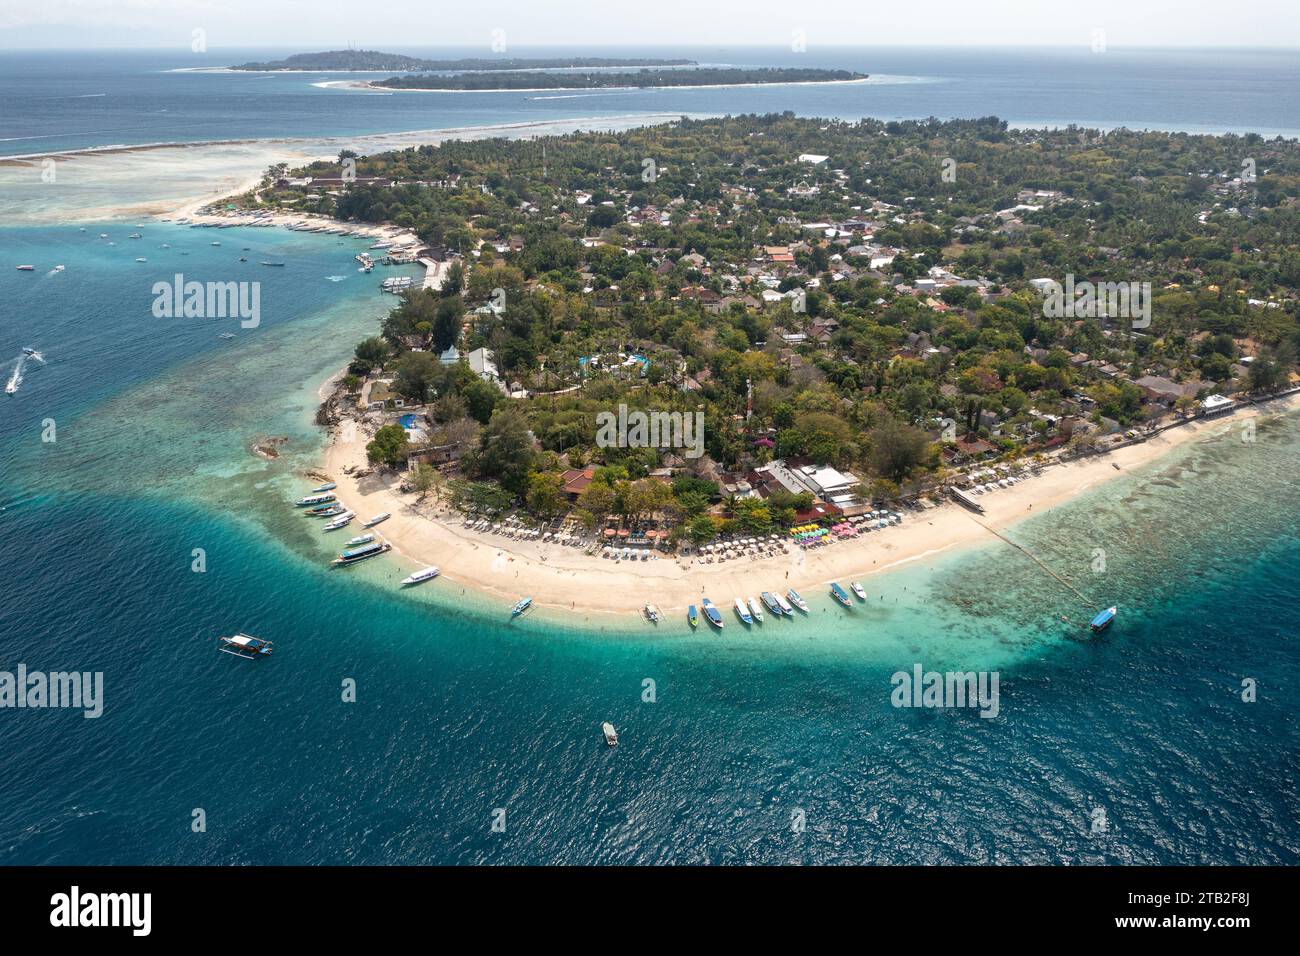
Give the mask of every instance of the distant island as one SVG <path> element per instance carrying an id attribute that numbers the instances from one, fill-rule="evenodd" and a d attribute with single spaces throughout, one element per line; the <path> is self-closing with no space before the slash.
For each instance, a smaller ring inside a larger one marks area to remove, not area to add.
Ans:
<path id="1" fill-rule="evenodd" d="M 636 72 L 582 73 L 512 72 L 396 76 L 366 84 L 372 87 L 412 90 L 445 91 L 491 90 L 576 89 L 632 87 L 638 88 L 863 81 L 870 75 L 844 70 L 801 68 L 697 68 L 678 70 L 661 70 L 643 69 Z"/>
<path id="2" fill-rule="evenodd" d="M 427 71 L 496 71 L 583 68 L 695 66 L 697 61 L 685 59 L 572 57 L 542 58 L 465 58 L 450 60 L 434 60 L 366 50 L 341 50 L 291 55 L 281 60 L 246 63 L 230 67 L 234 70 L 253 71 L 385 71 L 404 72 Z"/>

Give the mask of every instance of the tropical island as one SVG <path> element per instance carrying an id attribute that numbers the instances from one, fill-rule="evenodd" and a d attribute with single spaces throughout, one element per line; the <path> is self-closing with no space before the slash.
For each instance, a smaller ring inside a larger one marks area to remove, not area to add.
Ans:
<path id="1" fill-rule="evenodd" d="M 339 50 L 291 55 L 280 60 L 261 62 L 251 62 L 229 67 L 233 70 L 265 72 L 272 71 L 361 71 L 368 72 L 391 71 L 398 72 L 421 71 L 499 71 L 503 70 L 694 66 L 696 61 L 686 59 L 571 57 L 539 58 L 463 58 L 438 60 L 365 50 Z"/>
<path id="2" fill-rule="evenodd" d="M 225 216 L 272 212 L 290 223 L 329 219 L 399 228 L 412 237 L 410 249 L 376 253 L 377 263 L 423 261 L 430 278 L 404 292 L 378 331 L 360 343 L 320 413 L 336 434 L 327 471 L 345 492 L 395 514 L 389 539 L 407 535 L 414 553 L 460 553 L 467 575 L 490 572 L 456 527 L 580 547 L 573 560 L 674 556 L 672 565 L 810 555 L 802 573 L 822 576 L 941 549 L 988 531 L 948 503 L 896 539 L 890 527 L 961 492 L 995 529 L 1147 459 L 1222 415 L 1253 414 L 1262 400 L 1297 390 L 1300 144 L 1281 139 L 1094 130 L 1010 130 L 1002 120 L 875 122 L 812 121 L 785 114 L 686 121 L 623 132 L 460 142 L 273 170 Z M 1052 295 L 1082 285 L 1150 284 L 1146 314 L 1125 312 L 1126 298 L 1064 313 Z M 870 530 L 883 552 L 819 547 Z M 530 556 L 547 574 L 565 567 L 552 549 Z M 639 414 L 662 417 L 663 429 L 638 430 Z M 701 416 L 699 443 L 682 425 Z"/>
<path id="3" fill-rule="evenodd" d="M 692 68 L 688 69 L 642 69 L 634 72 L 558 73 L 532 71 L 397 76 L 367 83 L 369 87 L 405 90 L 442 91 L 634 88 L 845 82 L 857 82 L 867 80 L 870 75 L 846 70 L 787 68 Z"/>

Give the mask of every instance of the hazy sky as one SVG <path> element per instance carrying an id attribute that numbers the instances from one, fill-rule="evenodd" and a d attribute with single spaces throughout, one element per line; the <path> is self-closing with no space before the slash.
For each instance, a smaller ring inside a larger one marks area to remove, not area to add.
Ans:
<path id="1" fill-rule="evenodd" d="M 493 30 L 503 30 L 507 46 L 694 45 L 757 45 L 789 48 L 793 31 L 803 31 L 808 45 L 1088 45 L 1095 30 L 1103 29 L 1109 46 L 1300 46 L 1300 0 L 1090 0 L 917 0 L 913 2 L 865 2 L 861 0 L 493 0 L 479 3 L 442 0 L 384 0 L 374 3 L 344 0 L 0 0 L 0 48 L 189 47 L 192 30 L 204 29 L 210 52 L 223 47 L 290 46 L 306 51 L 355 45 L 370 48 L 467 46 L 489 50 Z"/>

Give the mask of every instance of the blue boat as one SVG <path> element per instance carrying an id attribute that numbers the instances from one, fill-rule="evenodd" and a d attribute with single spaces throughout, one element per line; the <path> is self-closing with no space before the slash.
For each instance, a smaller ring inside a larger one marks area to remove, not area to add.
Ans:
<path id="1" fill-rule="evenodd" d="M 702 609 L 705 616 L 711 625 L 719 629 L 724 628 L 724 621 L 719 611 L 710 599 L 705 598 L 702 602 Z"/>
<path id="2" fill-rule="evenodd" d="M 687 613 L 688 622 L 693 629 L 698 626 L 698 614 L 696 606 L 692 604 L 688 606 Z"/>
<path id="3" fill-rule="evenodd" d="M 386 541 L 374 541 L 355 548 L 346 549 L 342 551 L 339 557 L 333 560 L 332 565 L 345 565 L 355 563 L 365 559 L 383 554 L 390 550 L 392 546 Z"/>
<path id="4" fill-rule="evenodd" d="M 764 590 L 760 595 L 760 598 L 766 607 L 773 613 L 774 617 L 780 617 L 784 614 L 783 610 L 772 593 Z"/>
<path id="5" fill-rule="evenodd" d="M 1098 613 L 1091 622 L 1090 626 L 1093 633 L 1098 633 L 1106 629 L 1113 621 L 1117 614 L 1117 607 L 1113 606 Z"/>
<path id="6" fill-rule="evenodd" d="M 848 594 L 842 586 L 835 582 L 830 583 L 830 589 L 833 596 L 841 605 L 847 608 L 851 608 L 853 604 Z"/>

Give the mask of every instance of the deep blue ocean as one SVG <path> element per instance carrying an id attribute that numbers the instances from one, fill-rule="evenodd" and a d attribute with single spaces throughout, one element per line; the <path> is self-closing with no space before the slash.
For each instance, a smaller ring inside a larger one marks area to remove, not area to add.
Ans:
<path id="1" fill-rule="evenodd" d="M 1018 552 L 996 543 L 871 578 L 882 599 L 845 616 L 820 595 L 806 620 L 693 635 L 682 621 L 618 628 L 544 615 L 507 625 L 502 606 L 462 594 L 445 578 L 399 597 L 394 583 L 409 569 L 386 559 L 332 573 L 322 538 L 288 507 L 320 451 L 316 391 L 391 305 L 351 258 L 364 242 L 262 229 L 199 230 L 151 221 L 0 223 L 0 373 L 7 381 L 24 345 L 42 351 L 47 364 L 27 363 L 17 394 L 0 397 L 0 669 L 103 671 L 105 714 L 0 708 L 0 748 L 7 770 L 0 808 L 0 863 L 1300 863 L 1300 755 L 1295 688 L 1300 685 L 1300 416 L 1266 417 L 1249 443 L 1234 424 L 1011 531 L 1091 599 L 1087 608 Z M 187 64 L 156 53 L 65 56 L 60 85 L 136 104 L 0 115 L 4 135 L 50 135 L 60 146 L 444 127 L 502 121 L 511 109 L 542 119 L 581 116 L 561 101 L 419 107 L 416 97 L 353 98 L 286 79 L 148 72 Z M 1116 99 L 1086 114 L 995 55 L 951 54 L 954 80 L 897 85 L 887 97 L 938 89 L 932 109 L 893 105 L 899 115 L 1006 113 L 1019 82 L 1020 119 L 1287 129 L 1299 83 L 1274 98 L 1244 96 L 1226 113 L 1194 92 L 1123 99 L 1122 83 L 1091 76 Z M 262 325 L 153 317 L 151 284 L 174 276 L 226 280 L 244 269 L 262 283 Z M 926 668 L 998 671 L 1000 715 L 893 708 L 890 675 L 919 663 Z M 276 656 L 255 664 L 215 653 L 214 636 L 239 629 L 275 639 Z M 1243 88 L 1270 88 L 1296 64 L 1238 54 L 1225 68 Z M 1123 609 L 1115 627 L 1098 640 L 1062 623 L 1113 602 Z M 851 63 L 874 73 L 940 74 L 883 54 Z M 649 108 L 707 112 L 760 106 L 702 105 L 684 90 Z M 250 445 L 265 435 L 287 439 L 276 462 L 253 456 Z M 15 103 L 14 55 L 4 55 L 0 97 Z M 611 751 L 598 734 L 601 720 L 617 724 L 622 742 Z M 974 74 L 992 91 L 987 106 L 968 99 Z M 139 110 L 145 75 L 162 114 Z M 780 107 L 819 112 L 800 90 Z M 205 811 L 207 832 L 191 831 L 194 810 Z M 1107 551 L 1107 571 L 1092 572 L 1097 548 Z M 346 679 L 356 681 L 356 702 L 342 701 Z"/>

